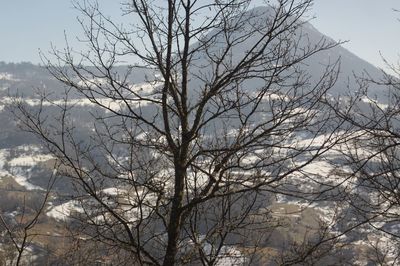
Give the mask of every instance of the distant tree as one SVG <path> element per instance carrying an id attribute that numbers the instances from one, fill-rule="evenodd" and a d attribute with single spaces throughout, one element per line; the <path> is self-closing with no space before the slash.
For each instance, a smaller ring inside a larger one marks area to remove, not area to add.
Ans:
<path id="1" fill-rule="evenodd" d="M 313 1 L 278 0 L 267 8 L 251 9 L 248 0 L 199 1 L 195 0 L 144 1 L 132 0 L 122 5 L 123 14 L 132 17 L 132 24 L 127 28 L 102 13 L 96 3 L 87 0 L 75 4 L 85 17 L 80 20 L 84 31 L 81 41 L 87 44 L 88 52 L 76 52 L 70 47 L 54 53 L 55 58 L 44 62 L 51 74 L 66 86 L 66 96 L 61 104 L 43 93 L 39 108 L 34 108 L 18 100 L 16 114 L 26 130 L 36 134 L 61 165 L 59 174 L 69 177 L 75 186 L 74 203 L 79 207 L 72 222 L 80 240 L 102 243 L 104 257 L 121 255 L 128 264 L 174 265 L 186 263 L 212 265 L 224 260 L 232 264 L 255 264 L 257 257 L 269 255 L 262 250 L 272 230 L 281 225 L 270 213 L 269 206 L 279 194 L 310 200 L 321 197 L 322 191 L 306 191 L 293 186 L 292 176 L 309 179 L 302 169 L 323 155 L 343 139 L 335 133 L 342 123 L 332 118 L 334 111 L 323 111 L 327 91 L 335 84 L 338 64 L 327 65 L 319 80 L 313 84 L 304 66 L 307 59 L 338 44 L 322 39 L 312 44 L 301 31 L 302 17 Z M 93 120 L 83 128 L 91 134 L 89 139 L 80 138 L 77 121 L 70 113 L 79 102 L 88 101 L 98 108 L 91 113 Z M 143 69 L 147 71 L 147 83 L 131 84 L 130 78 Z M 313 255 L 319 245 L 314 243 L 308 251 L 301 250 L 302 261 Z M 122 74 L 120 65 L 125 62 L 135 62 Z M 50 115 L 46 110 L 49 105 L 58 110 Z M 307 135 L 310 141 L 300 141 L 298 135 Z M 319 242 L 327 242 L 331 235 L 325 234 Z"/>

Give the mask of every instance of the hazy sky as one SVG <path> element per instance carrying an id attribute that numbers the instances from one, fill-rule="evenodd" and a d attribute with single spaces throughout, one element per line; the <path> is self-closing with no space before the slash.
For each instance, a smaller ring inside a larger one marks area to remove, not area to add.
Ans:
<path id="1" fill-rule="evenodd" d="M 311 22 L 318 30 L 336 40 L 349 40 L 345 47 L 364 59 L 378 66 L 383 66 L 379 54 L 380 50 L 391 62 L 397 60 L 400 49 L 400 13 L 396 13 L 392 9 L 400 9 L 400 0 L 315 0 L 314 7 L 309 13 L 317 17 Z M 78 14 L 69 0 L 0 0 L 0 61 L 12 62 L 29 61 L 36 63 L 40 61 L 37 50 L 48 51 L 51 42 L 61 49 L 64 45 L 64 30 L 70 38 L 75 35 L 80 29 L 76 18 Z M 116 4 L 122 1 L 101 0 L 102 6 L 109 14 L 118 15 L 119 11 Z M 263 0 L 254 0 L 258 2 Z"/>

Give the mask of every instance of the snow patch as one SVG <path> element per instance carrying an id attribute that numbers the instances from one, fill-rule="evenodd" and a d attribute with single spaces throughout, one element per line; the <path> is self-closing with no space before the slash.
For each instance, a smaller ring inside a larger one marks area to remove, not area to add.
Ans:
<path id="1" fill-rule="evenodd" d="M 121 195 L 122 193 L 126 193 L 126 191 L 115 187 L 109 187 L 111 188 L 107 188 L 102 190 L 103 192 L 104 193 L 108 195 L 113 196 Z"/>
<path id="2" fill-rule="evenodd" d="M 0 178 L 10 175 L 10 173 L 8 171 L 4 170 L 5 163 L 7 159 L 8 155 L 9 157 L 9 152 L 6 150 L 0 150 Z"/>
<path id="3" fill-rule="evenodd" d="M 25 155 L 11 159 L 8 163 L 9 166 L 14 167 L 23 166 L 28 167 L 32 167 L 38 164 L 38 163 L 47 161 L 52 159 L 54 157 L 50 155 L 37 154 L 39 155 Z"/>
<path id="4" fill-rule="evenodd" d="M 24 187 L 28 190 L 44 190 L 44 189 L 38 186 L 32 184 L 28 182 L 29 176 L 27 178 L 26 174 L 24 175 L 16 173 L 13 173 L 12 175 L 15 181 L 20 185 Z"/>
<path id="5" fill-rule="evenodd" d="M 378 101 L 365 96 L 364 95 L 361 99 L 362 102 L 369 104 L 374 105 L 378 107 L 383 110 L 387 109 L 389 105 L 380 103 Z"/>
<path id="6" fill-rule="evenodd" d="M 0 72 L 0 80 L 5 81 L 18 81 L 18 79 L 14 78 L 15 77 L 11 74 L 6 72 Z"/>
<path id="7" fill-rule="evenodd" d="M 49 211 L 45 214 L 48 216 L 60 221 L 64 221 L 68 219 L 68 218 L 73 212 L 77 212 L 82 213 L 84 212 L 83 208 L 80 205 L 78 201 L 72 200 L 56 206 L 50 206 Z"/>
<path id="8" fill-rule="evenodd" d="M 145 106 L 149 104 L 149 102 L 138 100 L 140 99 L 132 99 L 125 101 L 120 100 L 116 100 L 109 98 L 97 98 L 94 100 L 85 98 L 83 99 L 68 99 L 66 104 L 69 106 L 75 106 L 84 107 L 88 106 L 91 107 L 100 106 L 103 108 L 109 109 L 113 111 L 118 111 L 126 107 L 128 103 L 131 108 L 137 108 Z M 23 103 L 33 107 L 39 106 L 41 105 L 45 107 L 56 106 L 65 106 L 65 100 L 55 100 L 50 102 L 46 101 L 41 101 L 40 99 L 28 98 L 23 99 L 19 99 L 16 101 L 20 101 Z M 9 97 L 5 97 L 0 100 L 0 110 L 4 109 L 5 106 L 13 103 L 14 99 Z"/>
<path id="9" fill-rule="evenodd" d="M 36 146 L 30 145 L 24 145 L 13 148 L 13 152 L 15 152 L 21 156 L 9 159 L 11 155 L 11 151 L 7 149 L 0 150 L 0 178 L 10 176 L 20 185 L 24 187 L 28 190 L 44 190 L 41 187 L 34 185 L 29 182 L 31 175 L 32 167 L 36 166 L 38 163 L 52 159 L 52 156 L 43 154 L 39 154 L 40 148 Z M 6 166 L 10 168 L 5 169 Z"/>

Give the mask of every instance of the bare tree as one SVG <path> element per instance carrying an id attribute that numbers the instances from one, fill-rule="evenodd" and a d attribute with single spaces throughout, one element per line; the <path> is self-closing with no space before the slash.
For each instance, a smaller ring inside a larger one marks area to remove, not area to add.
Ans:
<path id="1" fill-rule="evenodd" d="M 313 55 L 338 45 L 323 39 L 311 44 L 301 30 L 302 18 L 313 1 L 280 0 L 266 8 L 250 9 L 250 1 L 242 0 L 209 1 L 187 0 L 149 1 L 133 0 L 123 4 L 124 15 L 132 18 L 132 25 L 124 26 L 103 14 L 96 3 L 88 1 L 74 3 L 84 16 L 80 21 L 85 34 L 81 40 L 88 45 L 88 52 L 77 52 L 69 47 L 61 51 L 54 51 L 54 58 L 44 62 L 51 74 L 66 86 L 64 101 L 54 100 L 50 95 L 42 94 L 37 107 L 28 106 L 23 100 L 17 100 L 15 113 L 27 130 L 37 135 L 61 165 L 59 174 L 69 177 L 74 186 L 75 221 L 80 238 L 104 244 L 103 256 L 113 256 L 122 251 L 130 257 L 128 264 L 172 265 L 185 263 L 214 265 L 223 260 L 243 264 L 250 263 L 269 236 L 278 223 L 270 213 L 269 206 L 278 194 L 312 200 L 322 197 L 321 190 L 304 191 L 292 181 L 293 176 L 307 180 L 312 179 L 301 170 L 320 157 L 342 140 L 336 133 L 342 122 L 331 118 L 334 112 L 322 111 L 327 91 L 336 83 L 338 62 L 327 66 L 315 83 L 303 66 Z M 83 125 L 74 116 L 81 115 L 79 106 L 92 103 L 91 118 Z M 131 84 L 134 75 L 143 75 L 143 83 Z M 122 73 L 120 65 L 126 62 L 135 62 Z M 307 135 L 309 141 L 300 141 L 298 135 Z M 313 254 L 303 250 L 302 254 Z"/>
<path id="2" fill-rule="evenodd" d="M 44 215 L 45 209 L 47 205 L 51 190 L 54 183 L 55 179 L 51 176 L 46 190 L 39 192 L 40 197 L 31 197 L 23 196 L 23 202 L 19 202 L 20 206 L 20 210 L 15 213 L 15 217 L 6 217 L 6 216 L 0 207 L 0 228 L 4 242 L 11 244 L 8 251 L 7 257 L 4 262 L 5 265 L 17 265 L 17 266 L 26 264 L 26 257 L 24 261 L 24 256 L 28 249 L 32 247 L 37 237 L 40 236 L 40 232 L 37 231 L 35 227 L 39 222 L 39 218 Z M 40 199 L 40 203 L 34 203 L 33 205 L 37 205 L 36 208 L 28 207 L 26 200 L 30 199 L 32 205 L 32 201 Z M 28 194 L 25 190 L 24 194 Z"/>
<path id="3" fill-rule="evenodd" d="M 359 87 L 356 94 L 349 97 L 347 103 L 336 103 L 333 108 L 342 119 L 354 126 L 354 133 L 351 139 L 346 143 L 343 153 L 352 171 L 348 174 L 346 179 L 353 184 L 353 188 L 347 195 L 347 200 L 354 211 L 356 217 L 367 222 L 368 226 L 363 228 L 375 233 L 368 238 L 373 251 L 369 256 L 373 256 L 376 265 L 395 265 L 399 263 L 400 253 L 399 245 L 400 237 L 399 225 L 400 221 L 400 182 L 399 173 L 400 159 L 399 155 L 400 98 L 400 84 L 399 80 L 400 74 L 400 66 L 392 64 L 384 60 L 390 72 L 382 72 L 382 77 L 371 77 L 368 73 L 358 78 Z"/>

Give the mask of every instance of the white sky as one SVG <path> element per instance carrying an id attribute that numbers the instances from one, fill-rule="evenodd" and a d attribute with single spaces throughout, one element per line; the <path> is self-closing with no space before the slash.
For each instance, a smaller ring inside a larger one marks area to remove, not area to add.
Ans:
<path id="1" fill-rule="evenodd" d="M 380 51 L 390 61 L 396 61 L 400 52 L 400 13 L 396 13 L 392 9 L 400 9 L 400 0 L 315 0 L 313 8 L 309 14 L 317 16 L 311 23 L 320 31 L 336 40 L 350 40 L 344 46 L 362 58 L 378 66 L 383 66 L 380 56 Z M 55 44 L 58 48 L 64 47 L 64 30 L 70 38 L 79 32 L 79 25 L 76 20 L 77 11 L 73 9 L 70 0 L 0 0 L 0 61 L 13 62 L 29 61 L 35 63 L 40 62 L 37 50 L 48 51 L 51 43 Z M 119 1 L 99 0 L 105 11 L 114 16 L 118 16 L 119 10 L 118 5 Z M 264 0 L 253 0 L 258 3 Z"/>

